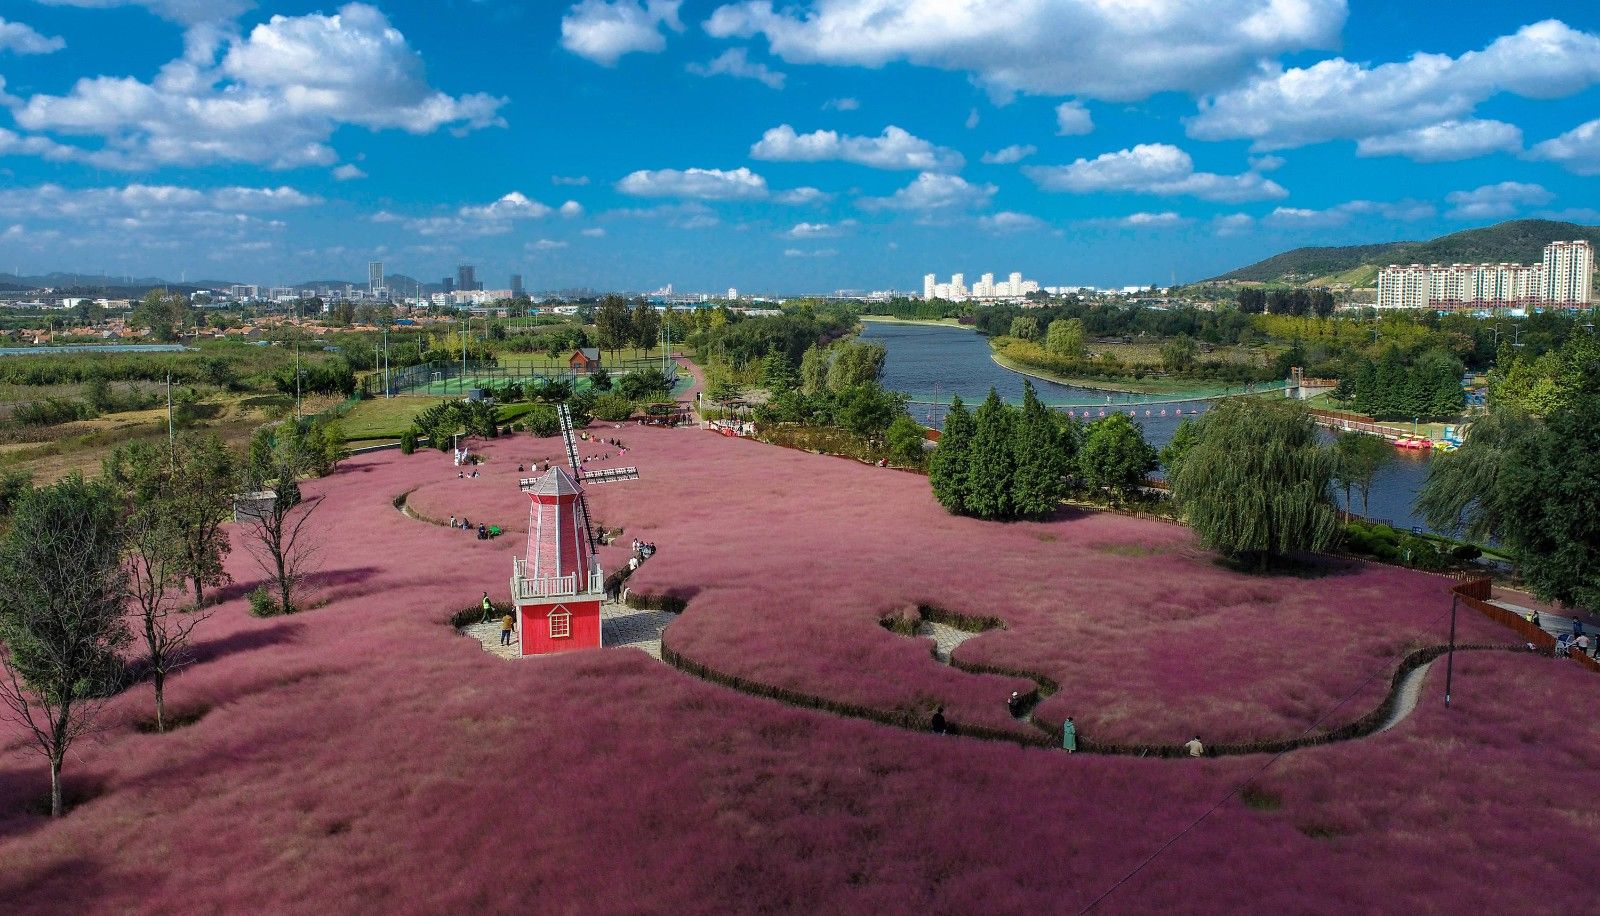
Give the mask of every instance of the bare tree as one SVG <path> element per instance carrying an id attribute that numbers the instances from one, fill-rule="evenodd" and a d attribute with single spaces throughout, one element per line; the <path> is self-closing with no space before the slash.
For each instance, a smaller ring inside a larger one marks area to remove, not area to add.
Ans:
<path id="1" fill-rule="evenodd" d="M 278 481 L 273 490 L 262 492 L 237 514 L 244 528 L 247 548 L 260 566 L 273 580 L 278 592 L 278 613 L 293 613 L 296 609 L 293 602 L 295 590 L 308 571 L 316 546 L 304 535 L 306 525 L 318 503 L 304 500 L 298 483 L 292 475 Z"/>
<path id="2" fill-rule="evenodd" d="M 164 690 L 166 677 L 190 661 L 187 649 L 192 631 L 211 614 L 198 609 L 188 612 L 180 611 L 179 599 L 187 568 L 188 546 L 181 537 L 182 521 L 170 503 L 159 501 L 133 508 L 126 521 L 127 547 L 125 566 L 129 595 L 136 617 L 136 626 L 146 648 L 154 689 L 157 732 L 165 731 Z"/>
<path id="3" fill-rule="evenodd" d="M 0 547 L 0 639 L 5 643 L 0 658 L 0 707 L 29 734 L 50 767 L 52 817 L 63 814 L 61 772 L 64 760 L 73 743 L 96 726 L 101 701 L 116 684 L 122 667 L 117 653 L 130 639 L 125 616 L 126 578 L 122 563 L 123 532 L 115 496 L 103 485 L 87 483 L 75 475 L 21 498 Z"/>

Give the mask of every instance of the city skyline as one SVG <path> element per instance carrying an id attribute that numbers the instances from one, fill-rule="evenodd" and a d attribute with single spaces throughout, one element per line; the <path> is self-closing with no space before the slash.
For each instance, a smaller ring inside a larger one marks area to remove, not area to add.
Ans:
<path id="1" fill-rule="evenodd" d="M 6 7 L 0 30 L 0 263 L 19 270 L 202 277 L 272 285 L 358 275 L 361 263 L 382 262 L 414 277 L 521 275 L 529 288 L 825 290 L 903 288 L 933 263 L 1005 263 L 1027 275 L 1113 287 L 1202 279 L 1295 246 L 1420 239 L 1522 216 L 1600 223 L 1593 201 L 1600 151 L 1600 11 L 1557 1 L 1385 4 L 1370 0 L 1224 0 L 1199 15 L 1187 4 L 1159 2 L 1138 22 L 1115 19 L 1082 2 L 970 3 L 944 17 L 932 0 L 826 0 L 779 9 L 722 0 L 587 0 L 524 9 L 508 3 L 183 3 L 170 0 L 29 0 Z M 527 52 L 504 61 L 473 46 L 506 40 Z"/>

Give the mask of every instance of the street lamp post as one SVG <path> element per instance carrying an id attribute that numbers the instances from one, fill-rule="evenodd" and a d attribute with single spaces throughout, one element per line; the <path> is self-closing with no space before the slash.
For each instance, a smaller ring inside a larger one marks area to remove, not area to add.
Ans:
<path id="1" fill-rule="evenodd" d="M 1447 677 L 1445 695 L 1445 704 L 1448 709 L 1451 705 L 1453 681 L 1453 659 L 1455 650 L 1457 610 L 1459 602 L 1459 595 L 1452 595 L 1452 601 L 1450 634 L 1447 661 Z"/>

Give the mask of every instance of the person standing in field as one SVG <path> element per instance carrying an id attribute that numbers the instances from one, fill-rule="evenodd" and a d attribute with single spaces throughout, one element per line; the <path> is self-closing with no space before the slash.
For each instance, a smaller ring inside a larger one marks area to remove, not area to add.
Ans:
<path id="1" fill-rule="evenodd" d="M 515 619 L 509 612 L 501 619 L 501 646 L 509 646 L 511 643 L 511 636 L 515 629 Z"/>
<path id="2" fill-rule="evenodd" d="M 1067 717 L 1063 724 L 1063 741 L 1062 745 L 1063 749 L 1070 753 L 1075 753 L 1077 749 L 1077 731 L 1075 723 L 1072 717 Z"/>
<path id="3" fill-rule="evenodd" d="M 930 725 L 931 731 L 937 734 L 945 734 L 947 731 L 947 724 L 944 712 L 943 707 L 939 705 L 936 709 L 932 717 Z"/>
<path id="4" fill-rule="evenodd" d="M 488 622 L 491 618 L 493 610 L 493 605 L 488 592 L 484 591 L 481 601 L 481 608 L 483 612 L 483 616 L 480 622 L 484 623 Z"/>
<path id="5" fill-rule="evenodd" d="M 1204 756 L 1206 752 L 1205 748 L 1198 735 L 1196 735 L 1187 742 L 1184 746 L 1190 757 L 1198 758 Z"/>

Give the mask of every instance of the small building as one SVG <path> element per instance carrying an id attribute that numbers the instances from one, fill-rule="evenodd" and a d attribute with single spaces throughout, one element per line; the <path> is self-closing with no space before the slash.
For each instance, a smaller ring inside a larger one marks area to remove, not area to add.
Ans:
<path id="1" fill-rule="evenodd" d="M 526 555 L 515 559 L 511 585 L 521 656 L 543 655 L 601 647 L 601 605 L 604 595 L 603 575 L 598 559 L 593 555 L 580 501 L 582 494 L 579 484 L 562 467 L 553 467 L 542 476 L 521 481 L 521 488 L 531 499 Z"/>
<path id="2" fill-rule="evenodd" d="M 600 349 L 590 347 L 588 348 L 580 348 L 574 351 L 569 360 L 569 364 L 572 370 L 586 374 L 591 373 L 601 368 L 600 355 Z"/>

